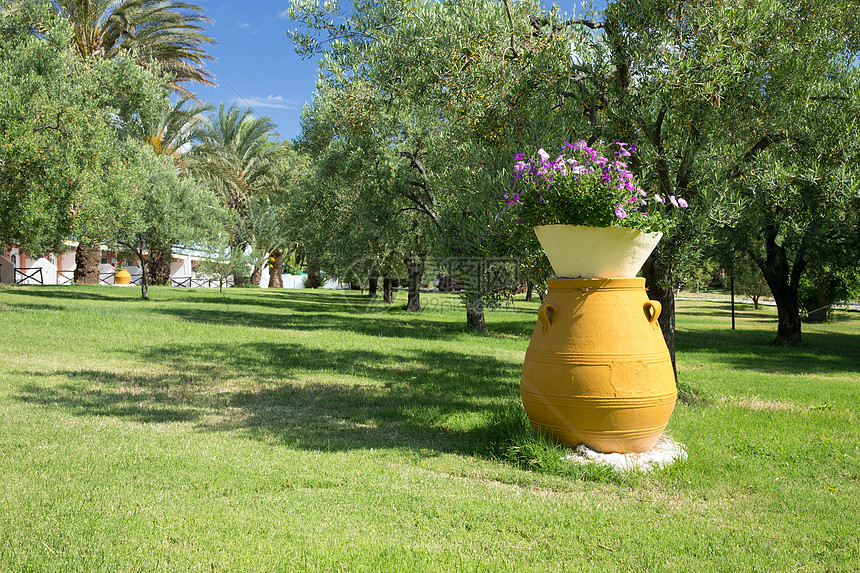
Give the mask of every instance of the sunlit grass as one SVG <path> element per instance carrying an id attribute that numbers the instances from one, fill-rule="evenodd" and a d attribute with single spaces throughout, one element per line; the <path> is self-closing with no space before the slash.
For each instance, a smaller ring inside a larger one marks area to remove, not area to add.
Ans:
<path id="1" fill-rule="evenodd" d="M 426 295 L 427 311 L 418 315 L 369 303 L 359 292 L 152 289 L 150 302 L 139 301 L 137 291 L 115 287 L 0 288 L 0 331 L 4 332 L 0 376 L 0 571 L 609 571 L 770 570 L 855 571 L 860 565 L 858 482 L 860 445 L 860 315 L 842 312 L 832 324 L 804 325 L 804 347 L 791 350 L 770 346 L 775 327 L 773 310 L 741 307 L 733 333 L 726 303 L 678 301 L 678 360 L 683 397 L 667 431 L 689 449 L 689 461 L 650 475 L 617 476 L 601 470 L 572 468 L 558 462 L 558 450 L 534 437 L 518 408 L 519 373 L 538 305 L 521 301 L 487 315 L 492 337 L 468 333 L 455 296 Z"/>

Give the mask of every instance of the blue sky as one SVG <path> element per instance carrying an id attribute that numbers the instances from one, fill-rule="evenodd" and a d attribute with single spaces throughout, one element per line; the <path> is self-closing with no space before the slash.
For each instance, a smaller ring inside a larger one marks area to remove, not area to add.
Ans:
<path id="1" fill-rule="evenodd" d="M 235 103 L 244 107 L 250 107 L 259 115 L 268 115 L 276 122 L 281 138 L 292 140 L 300 133 L 300 116 L 303 105 L 312 99 L 317 76 L 317 62 L 312 60 L 301 60 L 284 33 L 295 25 L 284 15 L 289 3 L 285 0 L 249 0 L 243 1 L 197 0 L 214 23 L 208 32 L 218 42 L 208 50 L 218 61 L 206 63 L 206 68 L 216 75 L 217 88 L 192 87 L 200 100 L 217 105 L 222 101 L 226 104 Z"/>
<path id="2" fill-rule="evenodd" d="M 251 108 L 259 115 L 268 115 L 274 120 L 283 139 L 291 140 L 300 134 L 300 118 L 302 107 L 313 98 L 317 76 L 317 62 L 313 60 L 302 60 L 295 52 L 285 33 L 296 25 L 285 16 L 289 0 L 196 0 L 214 22 L 209 32 L 218 44 L 208 50 L 218 61 L 206 63 L 206 68 L 215 74 L 218 88 L 192 87 L 200 100 L 217 105 L 222 101 L 228 105 L 232 103 Z M 561 4 L 563 11 L 576 12 L 582 9 L 578 1 Z M 606 5 L 604 0 L 594 0 L 595 6 L 601 8 Z"/>

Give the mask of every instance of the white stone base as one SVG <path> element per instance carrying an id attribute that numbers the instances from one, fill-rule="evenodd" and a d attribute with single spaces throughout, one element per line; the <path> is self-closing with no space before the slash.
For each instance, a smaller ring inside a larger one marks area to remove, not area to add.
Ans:
<path id="1" fill-rule="evenodd" d="M 685 445 L 676 442 L 664 434 L 652 449 L 645 452 L 625 454 L 617 453 L 601 453 L 593 450 L 584 445 L 580 445 L 570 451 L 563 459 L 574 463 L 585 464 L 597 464 L 608 465 L 621 472 L 637 471 L 648 472 L 656 468 L 666 467 L 680 460 L 687 460 L 687 453 Z"/>

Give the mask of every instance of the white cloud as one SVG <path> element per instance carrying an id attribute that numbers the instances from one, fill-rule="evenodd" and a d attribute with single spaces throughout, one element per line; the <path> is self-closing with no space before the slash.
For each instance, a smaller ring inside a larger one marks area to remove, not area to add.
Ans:
<path id="1" fill-rule="evenodd" d="M 288 16 L 289 9 L 285 9 L 277 14 L 277 17 L 280 18 L 287 18 Z"/>
<path id="2" fill-rule="evenodd" d="M 258 97 L 238 98 L 233 100 L 233 103 L 247 106 L 253 108 L 264 108 L 287 109 L 298 109 L 298 103 L 290 100 L 286 100 L 280 95 L 269 95 L 265 97 Z"/>
<path id="3" fill-rule="evenodd" d="M 237 25 L 240 28 L 247 28 L 251 26 L 249 23 L 245 22 L 238 22 Z"/>

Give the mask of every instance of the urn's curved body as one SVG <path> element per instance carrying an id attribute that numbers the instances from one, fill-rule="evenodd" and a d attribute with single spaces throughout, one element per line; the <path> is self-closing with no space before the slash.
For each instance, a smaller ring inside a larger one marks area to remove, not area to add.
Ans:
<path id="1" fill-rule="evenodd" d="M 115 273 L 114 278 L 114 284 L 119 285 L 126 285 L 130 284 L 131 280 L 131 274 L 125 269 L 121 269 Z"/>
<path id="2" fill-rule="evenodd" d="M 597 451 L 625 453 L 647 451 L 657 442 L 674 408 L 677 393 L 671 360 L 657 321 L 660 311 L 660 303 L 648 300 L 642 278 L 615 279 L 560 279 L 548 281 L 549 288 L 525 357 L 521 381 L 521 396 L 532 425 L 569 445 L 584 444 Z"/>

